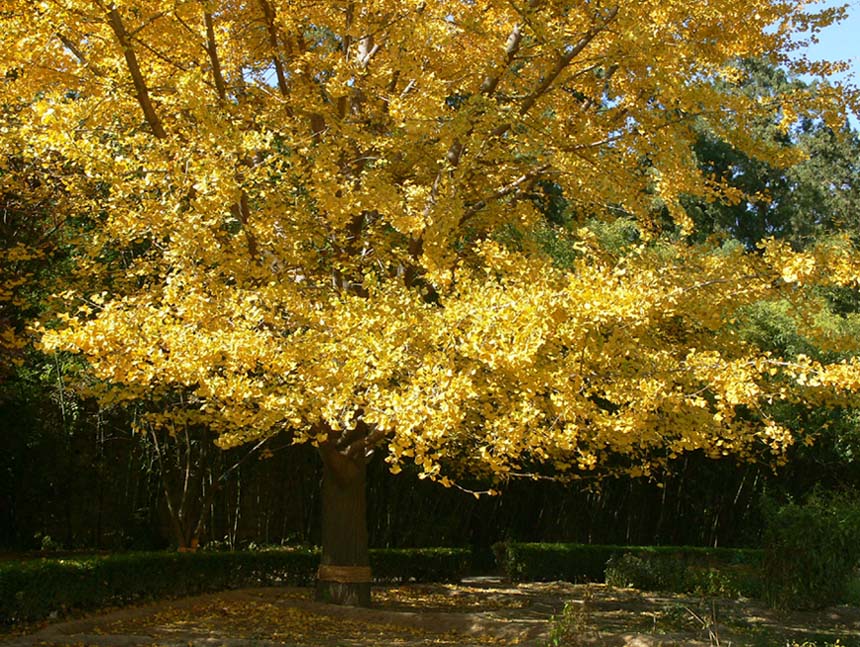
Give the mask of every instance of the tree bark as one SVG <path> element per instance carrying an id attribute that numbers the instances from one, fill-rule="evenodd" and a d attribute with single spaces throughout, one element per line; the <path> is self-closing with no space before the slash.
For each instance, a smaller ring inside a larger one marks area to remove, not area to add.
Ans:
<path id="1" fill-rule="evenodd" d="M 343 453 L 330 443 L 320 447 L 323 464 L 322 508 L 322 555 L 316 583 L 316 600 L 351 606 L 371 606 L 371 574 L 369 564 L 366 497 L 366 460 L 363 456 L 351 457 Z"/>

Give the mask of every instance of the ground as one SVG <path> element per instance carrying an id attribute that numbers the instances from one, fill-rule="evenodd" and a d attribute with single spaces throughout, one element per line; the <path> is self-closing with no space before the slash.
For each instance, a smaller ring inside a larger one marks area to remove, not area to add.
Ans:
<path id="1" fill-rule="evenodd" d="M 374 590 L 374 609 L 347 608 L 314 602 L 310 588 L 265 588 L 231 591 L 93 614 L 83 618 L 50 624 L 0 641 L 1 647 L 199 647 L 358 647 L 382 645 L 389 647 L 415 647 L 422 645 L 473 647 L 498 645 L 644 647 L 690 647 L 723 645 L 761 647 L 783 647 L 794 643 L 860 645 L 860 609 L 844 606 L 816 612 L 781 614 L 748 600 L 702 599 L 689 596 L 645 593 L 595 584 L 537 583 L 510 585 L 493 578 L 476 578 L 457 585 L 429 584 L 380 587 Z"/>

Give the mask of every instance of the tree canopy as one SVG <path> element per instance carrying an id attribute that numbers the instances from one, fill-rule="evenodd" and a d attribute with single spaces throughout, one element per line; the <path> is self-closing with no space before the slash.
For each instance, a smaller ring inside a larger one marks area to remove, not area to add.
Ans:
<path id="1" fill-rule="evenodd" d="M 133 3 L 51 0 L 37 3 L 0 2 L 3 180 L 23 190 L 32 164 L 57 187 L 53 213 L 77 222 L 77 270 L 43 335 L 44 347 L 81 353 L 100 382 L 93 392 L 106 401 L 141 399 L 158 403 L 146 421 L 155 425 L 203 424 L 217 431 L 225 447 L 285 431 L 351 461 L 382 445 L 394 471 L 407 459 L 445 485 L 464 471 L 498 476 L 619 469 L 638 475 L 683 451 L 703 449 L 714 455 L 784 449 L 794 435 L 767 412 L 773 400 L 850 398 L 860 382 L 860 366 L 846 354 L 829 362 L 762 352 L 737 332 L 738 309 L 776 294 L 812 316 L 825 305 L 804 295 L 803 284 L 856 284 L 858 272 L 850 241 L 834 238 L 798 253 L 785 242 L 765 241 L 756 249 L 659 236 L 665 213 L 684 235 L 693 227 L 684 200 L 737 202 L 748 197 L 725 176 L 701 171 L 694 153 L 704 119 L 711 134 L 745 156 L 779 166 L 798 161 L 796 150 L 754 133 L 763 118 L 787 132 L 803 117 L 837 127 L 856 103 L 845 87 L 804 88 L 763 98 L 744 91 L 740 60 L 759 56 L 801 72 L 825 75 L 834 65 L 789 57 L 809 34 L 840 17 L 836 9 L 811 14 L 800 1 L 497 2 L 373 1 L 340 2 L 148 0 Z M 635 221 L 635 233 L 613 248 L 583 224 L 584 216 Z M 851 336 L 827 329 L 831 344 L 851 348 Z M 554 194 L 565 218 L 553 218 L 547 206 Z M 540 232 L 566 250 L 561 263 Z"/>

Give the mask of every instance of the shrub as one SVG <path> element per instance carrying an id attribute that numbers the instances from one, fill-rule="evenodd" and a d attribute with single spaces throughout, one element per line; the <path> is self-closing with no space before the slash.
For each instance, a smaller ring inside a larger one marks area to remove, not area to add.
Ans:
<path id="1" fill-rule="evenodd" d="M 610 558 L 606 565 L 605 574 L 605 582 L 613 586 L 632 588 L 649 591 L 661 590 L 670 591 L 685 590 L 684 574 L 685 564 L 672 555 L 624 553 Z"/>
<path id="2" fill-rule="evenodd" d="M 391 582 L 457 582 L 467 573 L 470 563 L 470 550 L 463 548 L 420 548 L 416 549 L 370 549 L 370 559 L 374 580 L 378 582 L 386 581 Z"/>
<path id="3" fill-rule="evenodd" d="M 305 550 L 260 553 L 134 553 L 73 559 L 41 559 L 20 563 L 10 562 L 0 565 L 0 617 L 7 623 L 35 620 L 57 612 L 128 603 L 143 599 L 187 595 L 243 586 L 258 586 L 284 583 L 298 585 L 312 582 L 319 559 L 316 552 Z"/>
<path id="4" fill-rule="evenodd" d="M 592 602 L 593 592 L 588 588 L 583 592 L 581 600 L 566 602 L 561 613 L 551 617 L 549 624 L 549 633 L 546 643 L 546 647 L 576 647 L 584 645 L 591 645 L 602 642 L 600 633 L 592 619 Z"/>
<path id="5" fill-rule="evenodd" d="M 740 597 L 759 598 L 763 597 L 764 591 L 760 563 L 749 564 L 724 564 L 717 566 L 706 566 L 688 565 L 685 574 L 684 592 L 694 593 L 698 595 L 734 598 Z"/>
<path id="6" fill-rule="evenodd" d="M 856 498 L 845 496 L 827 497 L 813 496 L 804 504 L 791 503 L 780 507 L 770 504 L 765 506 L 766 517 L 764 575 L 766 600 L 773 606 L 784 608 L 818 608 L 844 600 L 848 594 L 851 580 L 860 555 L 860 503 Z"/>
<path id="7" fill-rule="evenodd" d="M 0 563 L 0 624 L 32 621 L 73 610 L 83 610 L 109 605 L 120 605 L 142 600 L 189 595 L 241 587 L 276 585 L 308 585 L 313 583 L 319 561 L 319 551 L 311 549 L 281 549 L 263 551 L 174 553 L 160 552 L 130 553 L 69 559 L 47 559 Z M 469 549 L 426 548 L 422 549 L 372 549 L 370 558 L 376 581 L 457 581 L 466 572 L 469 560 Z"/>
<path id="8" fill-rule="evenodd" d="M 605 583 L 615 586 L 635 588 L 640 590 L 681 592 L 707 596 L 738 597 L 761 597 L 762 588 L 759 569 L 753 556 L 733 556 L 735 560 L 746 559 L 753 563 L 735 563 L 718 561 L 713 556 L 674 552 L 641 552 L 613 556 L 606 565 Z M 723 553 L 722 558 L 728 558 L 732 555 Z"/>
<path id="9" fill-rule="evenodd" d="M 603 581 L 605 565 L 612 556 L 623 552 L 625 548 L 619 546 L 579 544 L 506 542 L 497 544 L 493 547 L 497 561 L 510 581 L 541 581 L 564 580 L 573 582 L 588 581 Z"/>
<path id="10" fill-rule="evenodd" d="M 580 581 L 601 581 L 620 586 L 632 586 L 649 590 L 657 589 L 697 593 L 755 596 L 760 590 L 758 567 L 763 555 L 762 550 L 666 546 L 654 547 L 569 544 L 537 544 L 509 542 L 494 546 L 497 559 L 507 576 L 513 581 L 557 580 Z"/>

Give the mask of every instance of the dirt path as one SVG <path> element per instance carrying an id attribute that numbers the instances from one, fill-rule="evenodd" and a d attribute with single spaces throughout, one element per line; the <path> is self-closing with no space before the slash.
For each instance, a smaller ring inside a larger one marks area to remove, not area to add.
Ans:
<path id="1" fill-rule="evenodd" d="M 202 645 L 233 647 L 283 645 L 302 647 L 347 647 L 369 645 L 408 647 L 426 644 L 476 646 L 518 644 L 540 644 L 550 615 L 557 607 L 532 606 L 532 602 L 514 593 L 503 597 L 486 587 L 413 585 L 408 587 L 386 587 L 375 590 L 375 607 L 370 609 L 344 607 L 313 602 L 311 590 L 298 588 L 262 588 L 223 592 L 123 609 L 50 625 L 35 633 L 2 643 L 4 647 L 79 645 L 130 647 L 183 647 Z"/>
<path id="2" fill-rule="evenodd" d="M 32 634 L 0 641 L 3 647 L 191 647 L 195 646 L 220 647 L 338 647 L 443 645 L 461 647 L 497 645 L 543 646 L 550 637 L 550 618 L 561 615 L 565 620 L 556 623 L 553 636 L 567 641 L 561 644 L 639 647 L 718 645 L 784 646 L 787 641 L 821 640 L 821 645 L 839 638 L 844 646 L 860 645 L 860 610 L 843 606 L 816 613 L 782 615 L 748 601 L 705 601 L 687 596 L 656 595 L 595 585 L 558 583 L 510 585 L 491 579 L 467 581 L 459 585 L 416 585 L 376 588 L 374 609 L 349 608 L 313 602 L 310 589 L 288 588 L 245 589 L 157 603 L 93 615 L 80 619 L 52 624 Z"/>

